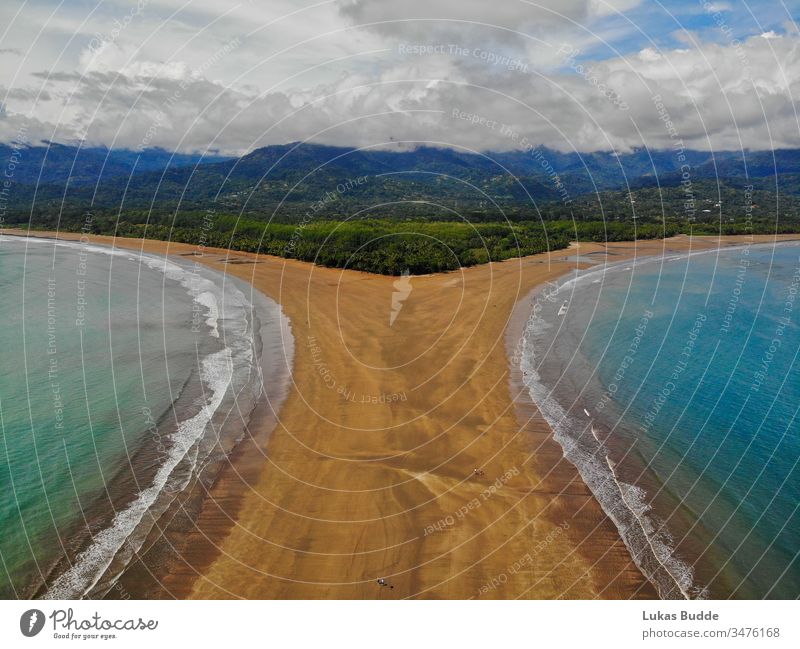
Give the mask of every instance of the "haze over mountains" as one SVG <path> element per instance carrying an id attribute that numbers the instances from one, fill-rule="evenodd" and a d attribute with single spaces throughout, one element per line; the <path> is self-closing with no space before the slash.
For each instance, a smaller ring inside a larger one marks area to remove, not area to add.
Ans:
<path id="1" fill-rule="evenodd" d="M 213 208 L 225 212 L 291 222 L 308 213 L 315 219 L 364 217 L 433 218 L 442 220 L 535 219 L 539 210 L 552 217 L 598 218 L 597 209 L 616 209 L 608 218 L 622 219 L 639 201 L 641 217 L 651 216 L 642 207 L 651 200 L 666 201 L 666 214 L 693 218 L 720 217 L 720 204 L 727 203 L 731 211 L 721 213 L 724 221 L 741 212 L 744 188 L 753 184 L 756 204 L 776 206 L 783 216 L 795 216 L 796 197 L 800 195 L 800 150 L 703 152 L 664 150 L 637 150 L 630 153 L 563 153 L 542 147 L 527 151 L 474 153 L 442 148 L 359 149 L 300 143 L 262 147 L 239 158 L 197 154 L 175 154 L 156 148 L 137 151 L 41 143 L 35 146 L 0 145 L 1 159 L 14 163 L 5 192 L 6 221 L 18 223 L 80 210 L 172 212 Z M 690 212 L 685 204 L 689 198 L 698 203 Z M 628 203 L 622 211 L 616 202 Z"/>

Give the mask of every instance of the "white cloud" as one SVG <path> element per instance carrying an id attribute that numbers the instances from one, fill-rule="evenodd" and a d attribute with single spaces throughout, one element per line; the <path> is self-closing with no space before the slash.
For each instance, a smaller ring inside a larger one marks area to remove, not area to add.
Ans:
<path id="1" fill-rule="evenodd" d="M 640 4 L 641 0 L 594 0 L 589 4 L 590 13 L 597 16 L 613 15 L 617 13 L 622 13 L 636 7 Z"/>
<path id="2" fill-rule="evenodd" d="M 794 103 L 800 89 L 800 36 L 794 32 L 721 44 L 685 40 L 683 49 L 659 50 L 653 45 L 627 56 L 595 61 L 565 60 L 564 43 L 589 52 L 601 35 L 620 36 L 596 20 L 639 3 L 635 0 L 559 0 L 478 2 L 356 0 L 309 9 L 287 0 L 244 5 L 227 13 L 210 0 L 191 3 L 172 20 L 165 18 L 183 6 L 179 0 L 154 0 L 115 37 L 92 43 L 93 33 L 108 34 L 108 23 L 76 14 L 56 16 L 57 33 L 73 32 L 52 44 L 29 34 L 28 52 L 19 68 L 5 67 L 0 96 L 7 113 L 0 117 L 0 137 L 14 132 L 22 115 L 30 115 L 30 136 L 65 141 L 84 137 L 91 143 L 130 147 L 153 145 L 184 150 L 221 149 L 235 154 L 266 144 L 308 139 L 333 144 L 372 146 L 400 140 L 430 141 L 479 150 L 516 148 L 520 142 L 498 130 L 452 117 L 455 109 L 501 123 L 528 141 L 567 150 L 624 150 L 639 146 L 671 147 L 674 143 L 653 105 L 652 95 L 660 94 L 684 145 L 697 148 L 800 146 Z M 441 50 L 411 55 L 402 53 L 400 45 L 443 45 Z M 538 40 L 508 34 L 511 29 L 537 35 Z M 110 5 L 105 20 L 124 6 Z M 237 45 L 218 57 L 220 51 L 235 40 Z M 576 28 L 569 20 L 581 22 L 591 29 Z M 504 28 L 476 26 L 483 21 Z M 19 47 L 19 33 L 9 47 Z"/>

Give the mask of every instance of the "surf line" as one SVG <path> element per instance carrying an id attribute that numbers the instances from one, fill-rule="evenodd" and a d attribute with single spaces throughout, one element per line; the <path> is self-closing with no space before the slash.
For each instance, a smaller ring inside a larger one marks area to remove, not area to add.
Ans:
<path id="1" fill-rule="evenodd" d="M 606 455 L 606 461 L 616 485 L 618 487 L 622 500 L 634 516 L 641 528 L 644 536 L 648 543 L 655 558 L 674 582 L 686 600 L 692 599 L 688 591 L 683 588 L 678 580 L 660 558 L 648 534 L 640 517 L 636 511 L 626 499 L 622 488 L 615 471 L 615 465 L 608 455 Z"/>
<path id="2" fill-rule="evenodd" d="M 678 580 L 672 573 L 665 563 L 661 560 L 641 519 L 636 510 L 628 501 L 625 497 L 621 484 L 616 474 L 615 465 L 606 453 L 605 459 L 623 502 L 639 524 L 644 536 L 650 547 L 653 555 L 657 561 L 674 582 L 686 600 L 691 600 L 690 594 L 683 588 Z M 586 408 L 582 409 L 588 418 L 589 417 L 591 431 L 595 439 L 602 448 L 603 444 L 598 437 L 590 414 Z"/>

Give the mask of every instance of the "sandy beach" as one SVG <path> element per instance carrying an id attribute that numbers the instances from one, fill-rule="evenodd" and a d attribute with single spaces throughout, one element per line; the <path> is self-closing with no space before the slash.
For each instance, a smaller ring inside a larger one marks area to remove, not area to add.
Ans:
<path id="1" fill-rule="evenodd" d="M 743 238 L 679 237 L 669 240 L 580 245 L 561 251 L 397 282 L 397 278 L 324 268 L 274 257 L 207 249 L 196 260 L 238 277 L 281 304 L 294 338 L 292 385 L 275 422 L 264 402 L 251 421 L 251 437 L 240 444 L 203 500 L 197 520 L 160 524 L 164 536 L 124 574 L 116 592 L 134 597 L 253 598 L 653 598 L 656 592 L 636 567 L 614 528 L 561 450 L 528 397 L 509 358 L 530 309 L 529 292 L 577 267 L 572 256 L 607 252 L 610 260 L 744 243 Z M 186 255 L 197 251 L 193 245 L 92 236 L 92 242 L 159 254 Z M 385 578 L 392 588 L 378 585 L 376 579 Z"/>

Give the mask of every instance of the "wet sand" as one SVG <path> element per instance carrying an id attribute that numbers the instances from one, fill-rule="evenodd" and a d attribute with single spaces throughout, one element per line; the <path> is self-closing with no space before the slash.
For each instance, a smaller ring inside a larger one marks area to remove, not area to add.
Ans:
<path id="1" fill-rule="evenodd" d="M 125 597 L 264 598 L 604 598 L 655 597 L 655 591 L 636 568 L 618 534 L 559 447 L 522 387 L 509 358 L 528 312 L 527 296 L 534 287 L 576 268 L 571 256 L 591 254 L 601 262 L 604 245 L 584 244 L 568 250 L 411 279 L 411 289 L 390 325 L 394 295 L 408 292 L 395 278 L 316 267 L 301 262 L 235 252 L 207 250 L 199 261 L 237 276 L 280 303 L 290 320 L 295 343 L 292 384 L 274 428 L 269 417 L 256 415 L 251 424 L 252 438 L 240 444 L 204 499 L 199 518 L 182 521 L 174 533 L 164 524 L 165 535 L 125 573 L 116 592 Z M 609 260 L 742 243 L 743 238 L 679 237 L 665 241 L 608 244 Z M 196 248 L 187 244 L 91 237 L 92 241 L 159 254 L 188 254 Z M 378 577 L 386 578 L 393 588 L 378 586 Z"/>

